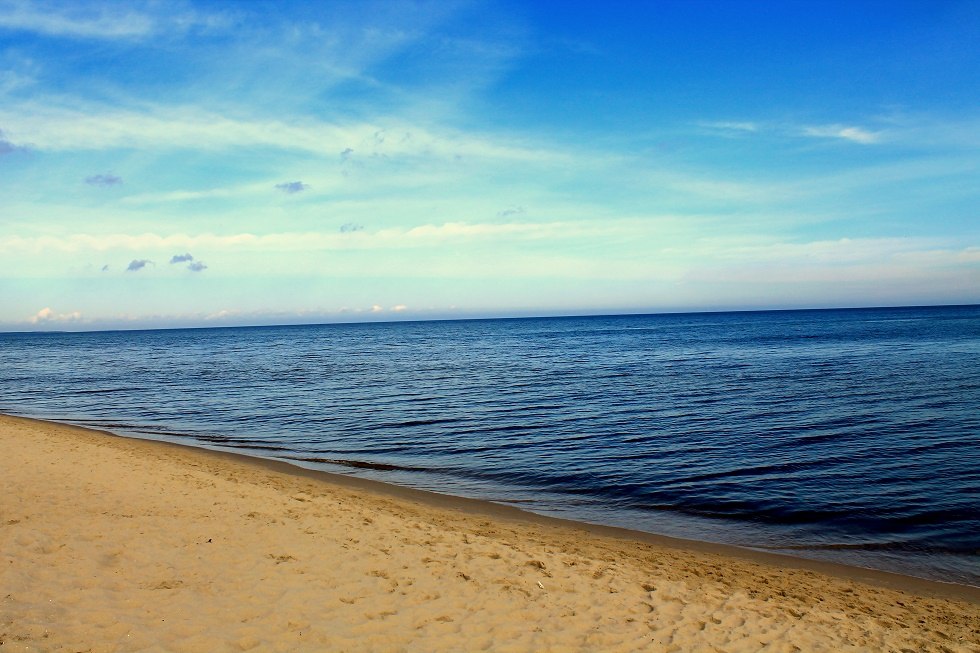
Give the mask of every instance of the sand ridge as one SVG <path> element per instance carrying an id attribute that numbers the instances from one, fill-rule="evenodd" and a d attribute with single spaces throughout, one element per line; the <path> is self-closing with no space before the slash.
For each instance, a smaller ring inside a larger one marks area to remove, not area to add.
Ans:
<path id="1" fill-rule="evenodd" d="M 980 604 L 970 600 L 918 595 L 800 569 L 782 568 L 723 555 L 601 536 L 584 529 L 496 518 L 351 488 L 190 448 L 118 437 L 50 423 L 0 416 L 0 651 L 555 651 L 980 651 Z"/>

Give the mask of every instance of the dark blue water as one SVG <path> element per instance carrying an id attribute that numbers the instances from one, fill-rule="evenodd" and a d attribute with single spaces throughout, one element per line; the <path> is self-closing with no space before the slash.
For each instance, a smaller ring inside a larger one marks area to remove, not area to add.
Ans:
<path id="1" fill-rule="evenodd" d="M 438 491 L 509 503 L 543 513 L 691 538 L 732 543 L 980 586 L 980 306 L 498 320 L 61 334 L 0 334 L 0 411 L 94 426 L 128 434 L 202 444 Z"/>

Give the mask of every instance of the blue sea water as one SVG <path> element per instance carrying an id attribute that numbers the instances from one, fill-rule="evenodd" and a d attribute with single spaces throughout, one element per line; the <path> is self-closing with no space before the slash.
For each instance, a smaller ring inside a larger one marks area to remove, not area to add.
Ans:
<path id="1" fill-rule="evenodd" d="M 582 317 L 79 333 L 0 334 L 0 412 L 59 420 L 127 434 L 232 450 L 426 489 L 507 503 L 541 513 L 664 534 L 771 550 L 980 586 L 980 306 Z"/>

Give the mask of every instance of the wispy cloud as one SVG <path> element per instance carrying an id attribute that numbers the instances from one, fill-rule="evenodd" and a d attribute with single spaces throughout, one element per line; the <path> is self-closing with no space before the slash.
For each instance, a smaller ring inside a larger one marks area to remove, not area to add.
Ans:
<path id="1" fill-rule="evenodd" d="M 351 235 L 356 236 L 356 246 L 366 249 L 386 249 L 436 245 L 443 242 L 465 240 L 484 241 L 490 238 L 539 240 L 600 236 L 629 236 L 646 230 L 655 218 L 645 218 L 641 220 L 606 220 L 590 222 L 557 221 L 544 223 L 468 223 L 460 222 L 430 223 L 409 227 L 394 227 L 368 232 L 354 224 L 345 232 L 301 232 L 214 234 L 177 234 L 163 235 L 155 233 L 131 234 L 118 233 L 101 235 L 77 234 L 62 236 L 0 236 L 0 252 L 13 251 L 39 252 L 48 251 L 103 251 L 118 249 L 142 252 L 181 249 L 233 250 L 254 251 L 263 250 L 292 251 L 338 249 L 351 250 Z"/>
<path id="2" fill-rule="evenodd" d="M 136 272 L 143 269 L 147 264 L 151 264 L 152 261 L 145 259 L 137 259 L 132 261 L 127 265 L 126 271 L 131 272 Z"/>
<path id="3" fill-rule="evenodd" d="M 760 131 L 761 127 L 759 123 L 748 121 L 704 121 L 696 123 L 698 126 L 723 135 L 730 135 L 742 133 L 752 133 Z"/>
<path id="4" fill-rule="evenodd" d="M 208 267 L 204 262 L 200 261 L 196 261 L 190 263 L 187 267 L 187 269 L 193 272 L 200 272 L 207 269 Z"/>
<path id="5" fill-rule="evenodd" d="M 16 145 L 5 138 L 3 130 L 0 130 L 0 156 L 17 152 L 24 151 L 25 148 Z"/>
<path id="6" fill-rule="evenodd" d="M 186 106 L 148 105 L 138 111 L 128 111 L 101 104 L 90 103 L 58 106 L 57 101 L 30 100 L 0 107 L 0 121 L 18 141 L 32 143 L 32 148 L 44 151 L 106 150 L 117 148 L 140 148 L 164 151 L 184 149 L 211 152 L 243 147 L 265 147 L 280 150 L 333 156 L 354 144 L 364 144 L 365 150 L 379 157 L 421 157 L 454 160 L 458 157 L 533 162 L 567 162 L 572 160 L 569 153 L 502 137 L 429 128 L 391 117 L 385 126 L 370 122 L 330 122 L 311 120 L 284 121 L 260 119 L 242 119 Z M 376 135 L 380 129 L 390 136 L 378 143 Z"/>
<path id="7" fill-rule="evenodd" d="M 340 233 L 351 233 L 365 230 L 363 224 L 349 222 L 342 225 L 339 229 Z"/>
<path id="8" fill-rule="evenodd" d="M 94 186 L 107 187 L 123 184 L 123 179 L 120 177 L 110 173 L 98 174 L 86 177 L 84 181 L 86 184 Z"/>
<path id="9" fill-rule="evenodd" d="M 301 181 L 294 181 L 290 182 L 285 182 L 274 185 L 276 188 L 287 194 L 294 194 L 302 192 L 310 188 L 309 185 Z"/>
<path id="10" fill-rule="evenodd" d="M 834 138 L 841 139 L 861 144 L 872 144 L 881 141 L 881 132 L 873 132 L 861 127 L 836 124 L 830 125 L 812 126 L 804 127 L 802 131 L 803 135 L 811 137 L 824 138 Z"/>
<path id="11" fill-rule="evenodd" d="M 0 70 L 0 93 L 7 93 L 36 84 L 36 79 L 33 75 L 11 70 Z M 25 64 L 29 67 L 30 63 Z"/>
<path id="12" fill-rule="evenodd" d="M 795 138 L 801 137 L 839 139 L 861 144 L 871 144 L 881 142 L 884 133 L 880 131 L 874 131 L 864 127 L 839 123 L 816 125 L 802 125 L 790 123 L 783 123 L 751 121 L 700 121 L 695 124 L 711 135 L 729 137 L 751 134 L 768 135 Z"/>
<path id="13" fill-rule="evenodd" d="M 897 112 L 877 117 L 879 121 L 887 130 L 888 141 L 923 149 L 966 149 L 974 152 L 980 145 L 980 116 L 973 115 L 949 116 Z"/>
<path id="14" fill-rule="evenodd" d="M 245 323 L 260 324 L 277 324 L 316 323 L 326 321 L 360 319 L 369 318 L 373 315 L 386 320 L 389 313 L 402 313 L 411 310 L 407 305 L 399 304 L 387 309 L 379 303 L 369 306 L 344 307 L 289 310 L 274 310 L 262 309 L 254 310 L 225 308 L 198 313 L 186 313 L 172 318 L 191 324 L 201 321 L 231 324 Z M 120 316 L 119 319 L 131 322 L 131 326 L 135 326 L 147 318 L 139 316 Z"/>
<path id="15" fill-rule="evenodd" d="M 268 193 L 268 184 L 251 184 L 225 188 L 218 188 L 196 191 L 181 190 L 142 194 L 125 197 L 121 201 L 128 204 L 137 204 L 171 202 L 182 202 L 233 197 L 245 194 Z"/>
<path id="16" fill-rule="evenodd" d="M 115 39 L 140 37 L 150 34 L 154 28 L 154 21 L 147 15 L 129 10 L 118 11 L 123 5 L 96 7 L 89 4 L 79 5 L 74 8 L 70 5 L 58 5 L 48 2 L 31 2 L 19 0 L 8 0 L 0 5 L 0 28 L 11 30 L 28 31 L 48 36 Z"/>
<path id="17" fill-rule="evenodd" d="M 947 239 L 902 237 L 882 238 L 844 238 L 796 242 L 777 240 L 762 242 L 762 237 L 708 238 L 690 246 L 689 254 L 699 260 L 712 261 L 718 265 L 704 266 L 713 269 L 730 269 L 731 265 L 747 265 L 754 268 L 763 279 L 767 266 L 780 266 L 805 270 L 817 268 L 840 269 L 863 265 L 889 264 L 898 267 L 904 265 L 918 268 L 968 266 L 980 264 L 980 250 L 976 247 L 964 247 Z"/>
<path id="18" fill-rule="evenodd" d="M 175 264 L 194 261 L 194 257 L 189 253 L 173 255 L 168 263 Z"/>
<path id="19" fill-rule="evenodd" d="M 194 11 L 152 13 L 153 4 L 144 4 L 142 8 L 133 8 L 132 4 L 108 3 L 103 4 L 83 3 L 58 3 L 41 0 L 1 0 L 0 5 L 0 29 L 24 31 L 51 37 L 108 40 L 135 40 L 161 34 L 181 33 L 191 29 L 204 29 L 209 30 L 230 25 L 228 16 L 221 14 L 207 14 Z"/>

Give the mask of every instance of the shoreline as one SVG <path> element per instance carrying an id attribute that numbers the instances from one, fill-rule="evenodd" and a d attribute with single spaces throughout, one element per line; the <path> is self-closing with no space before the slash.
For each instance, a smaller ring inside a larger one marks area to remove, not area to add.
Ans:
<path id="1" fill-rule="evenodd" d="M 723 650 L 909 650 L 977 652 L 980 641 L 980 593 L 970 588 L 719 545 L 693 542 L 536 515 L 515 508 L 306 469 L 288 463 L 21 417 L 0 416 L 0 643 L 0 651 L 61 651 L 408 650 Z"/>
<path id="2" fill-rule="evenodd" d="M 491 501 L 460 496 L 409 487 L 383 481 L 310 468 L 282 459 L 270 458 L 196 444 L 122 434 L 60 421 L 0 413 L 0 419 L 8 418 L 53 425 L 95 433 L 105 436 L 195 451 L 282 473 L 351 489 L 365 491 L 402 500 L 416 501 L 431 507 L 523 523 L 561 527 L 631 542 L 643 543 L 681 550 L 714 554 L 774 567 L 805 570 L 885 588 L 901 590 L 923 595 L 966 600 L 980 604 L 980 586 L 922 578 L 912 575 L 772 552 L 743 546 L 676 537 L 638 530 L 546 515 Z"/>

